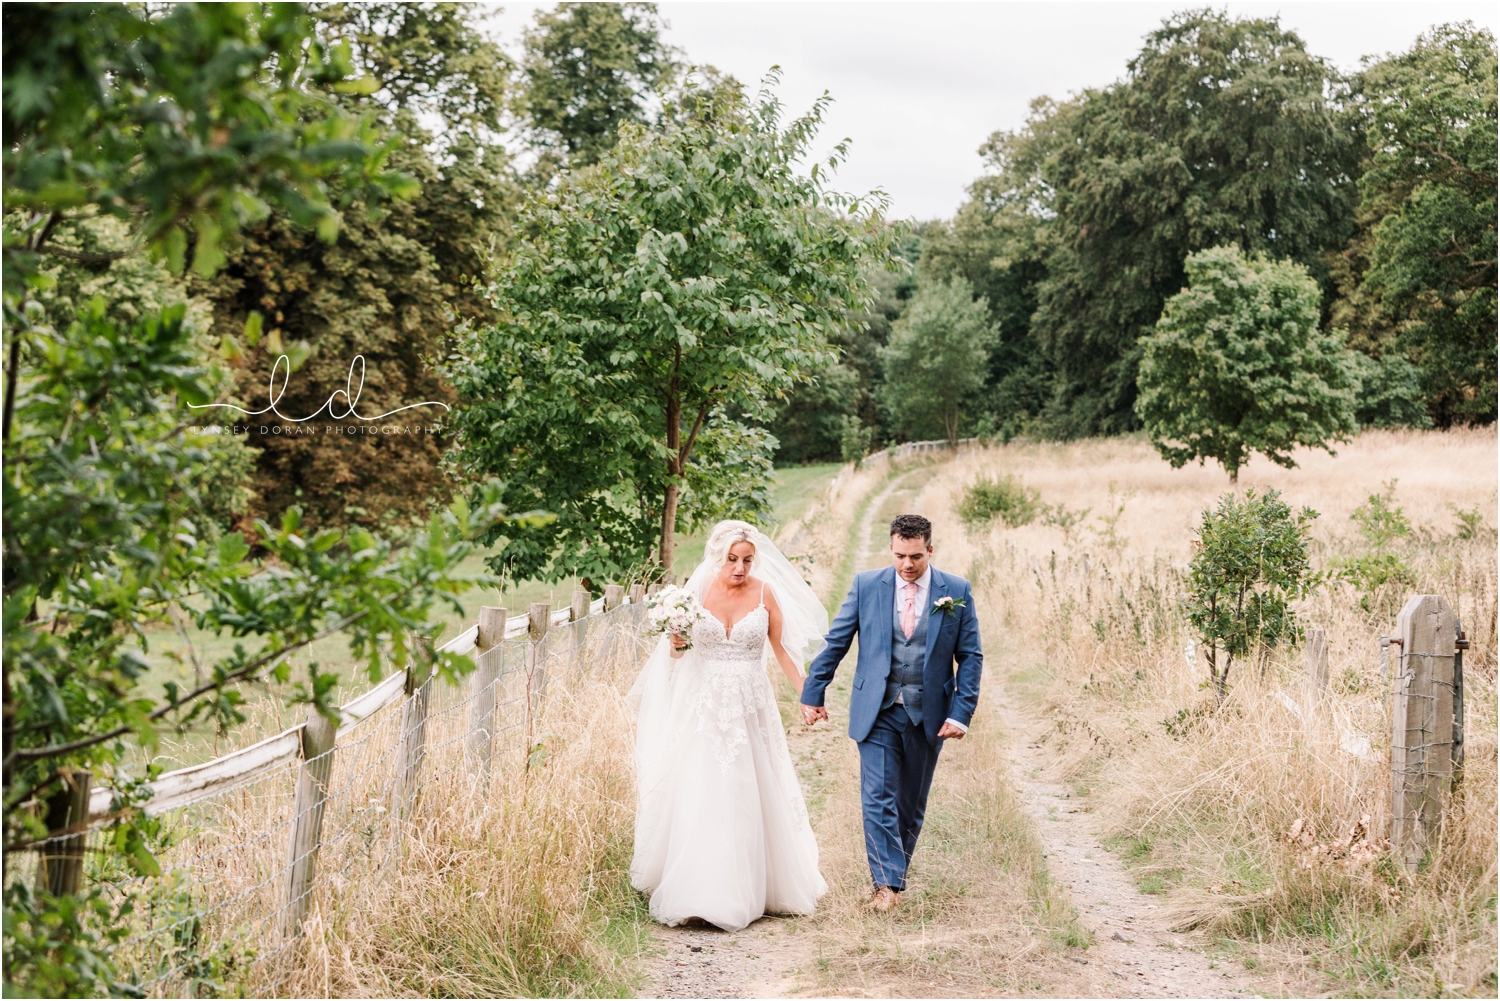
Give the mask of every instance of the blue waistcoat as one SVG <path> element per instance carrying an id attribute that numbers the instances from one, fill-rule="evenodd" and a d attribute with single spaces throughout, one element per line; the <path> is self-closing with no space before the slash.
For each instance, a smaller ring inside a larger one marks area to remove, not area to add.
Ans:
<path id="1" fill-rule="evenodd" d="M 895 703 L 899 692 L 906 712 L 913 724 L 920 725 L 922 721 L 922 687 L 929 618 L 926 609 L 917 609 L 916 623 L 911 637 L 906 637 L 901 629 L 899 615 L 892 613 L 891 668 L 881 709 L 887 708 Z"/>

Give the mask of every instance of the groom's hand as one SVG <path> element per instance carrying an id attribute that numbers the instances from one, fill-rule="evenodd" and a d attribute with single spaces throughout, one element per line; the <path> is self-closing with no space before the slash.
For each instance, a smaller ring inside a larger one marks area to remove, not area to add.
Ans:
<path id="1" fill-rule="evenodd" d="M 950 722 L 945 722 L 940 728 L 936 736 L 939 739 L 962 739 L 966 732 Z"/>
<path id="2" fill-rule="evenodd" d="M 814 726 L 818 721 L 829 719 L 829 715 L 825 706 L 810 706 L 805 704 L 801 706 L 805 726 Z"/>

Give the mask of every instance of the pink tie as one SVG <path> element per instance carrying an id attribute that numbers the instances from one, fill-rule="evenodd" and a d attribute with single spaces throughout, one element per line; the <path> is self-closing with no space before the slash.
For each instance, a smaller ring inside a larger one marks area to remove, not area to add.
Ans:
<path id="1" fill-rule="evenodd" d="M 919 586 L 914 582 L 909 582 L 904 585 L 905 593 L 901 624 L 905 637 L 909 639 L 914 631 L 916 615 L 915 610 L 915 602 Z"/>

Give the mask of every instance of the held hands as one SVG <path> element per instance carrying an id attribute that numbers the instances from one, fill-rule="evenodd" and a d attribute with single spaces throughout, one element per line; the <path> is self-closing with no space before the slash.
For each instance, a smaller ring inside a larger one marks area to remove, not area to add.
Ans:
<path id="1" fill-rule="evenodd" d="M 801 706 L 804 724 L 809 727 L 814 725 L 821 720 L 829 720 L 829 715 L 826 707 L 820 706 L 810 706 L 805 704 Z"/>

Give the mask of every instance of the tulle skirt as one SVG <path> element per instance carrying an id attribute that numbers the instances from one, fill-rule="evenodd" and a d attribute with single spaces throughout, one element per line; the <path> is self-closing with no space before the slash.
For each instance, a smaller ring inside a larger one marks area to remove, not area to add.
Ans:
<path id="1" fill-rule="evenodd" d="M 709 662 L 692 650 L 676 661 L 667 656 L 664 642 L 648 662 L 631 695 L 639 704 L 637 750 L 639 791 L 632 883 L 650 896 L 650 914 L 669 926 L 694 917 L 735 932 L 767 913 L 810 914 L 827 887 L 818 869 L 818 852 L 764 663 Z"/>

